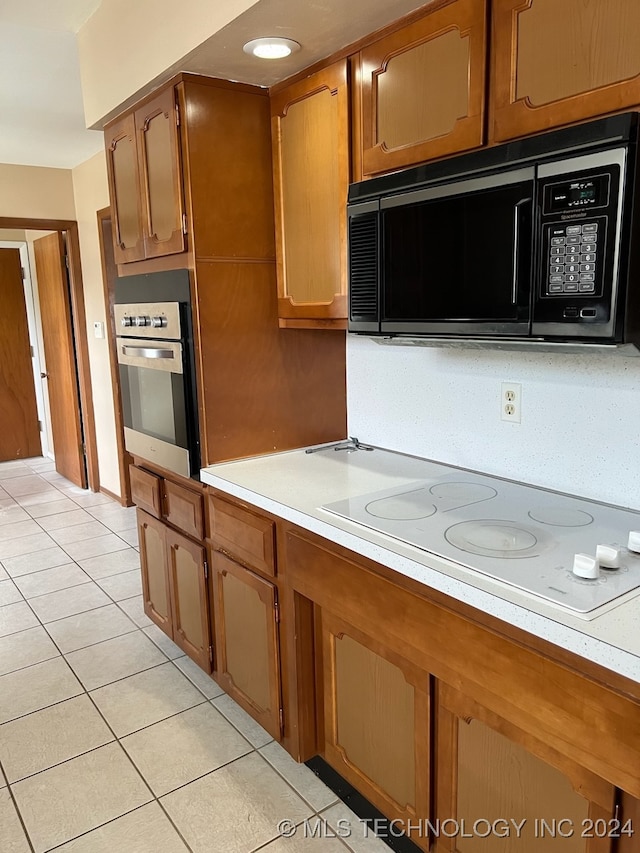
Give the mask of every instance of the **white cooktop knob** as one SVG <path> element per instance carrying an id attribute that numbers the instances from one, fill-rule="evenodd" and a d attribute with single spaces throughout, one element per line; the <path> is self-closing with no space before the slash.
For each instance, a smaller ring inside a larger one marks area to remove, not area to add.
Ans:
<path id="1" fill-rule="evenodd" d="M 578 553 L 574 555 L 573 573 L 579 577 L 589 579 L 597 579 L 599 576 L 599 564 L 596 558 L 586 554 Z"/>
<path id="2" fill-rule="evenodd" d="M 633 552 L 640 553 L 640 531 L 630 531 L 629 535 L 628 544 L 628 549 Z"/>
<path id="3" fill-rule="evenodd" d="M 603 544 L 597 544 L 596 558 L 601 567 L 607 569 L 616 569 L 620 567 L 620 549 L 615 546 Z"/>

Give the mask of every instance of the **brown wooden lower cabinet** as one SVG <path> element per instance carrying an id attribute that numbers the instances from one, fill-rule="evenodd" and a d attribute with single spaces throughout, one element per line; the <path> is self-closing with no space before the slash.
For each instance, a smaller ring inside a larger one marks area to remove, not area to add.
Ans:
<path id="1" fill-rule="evenodd" d="M 427 849 L 427 837 L 420 829 L 429 816 L 429 675 L 385 647 L 383 643 L 360 632 L 333 614 L 323 611 L 319 616 L 321 647 L 323 742 L 322 757 L 388 817 L 397 820 L 402 828 L 419 827 L 412 840 Z"/>
<path id="2" fill-rule="evenodd" d="M 276 586 L 218 551 L 212 551 L 212 597 L 214 602 L 216 647 L 216 679 L 229 695 L 277 740 L 282 738 L 282 716 L 277 591 Z"/>
<path id="3" fill-rule="evenodd" d="M 205 548 L 180 534 L 157 519 L 138 509 L 137 513 L 140 550 L 144 611 L 178 646 L 207 672 L 211 672 L 213 654 L 211 642 L 210 615 L 207 586 L 207 568 Z"/>
<path id="4" fill-rule="evenodd" d="M 614 786 L 530 736 L 467 696 L 443 683 L 438 683 L 436 763 L 437 819 L 434 824 L 438 835 L 436 850 L 457 853 L 493 853 L 497 848 L 529 853 L 545 850 L 563 853 L 609 853 L 614 850 L 616 823 Z"/>

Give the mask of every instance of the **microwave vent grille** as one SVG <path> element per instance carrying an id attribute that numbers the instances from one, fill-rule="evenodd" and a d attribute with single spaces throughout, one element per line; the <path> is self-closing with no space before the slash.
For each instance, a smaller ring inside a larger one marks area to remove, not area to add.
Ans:
<path id="1" fill-rule="evenodd" d="M 349 223 L 350 300 L 350 313 L 352 318 L 377 318 L 378 312 L 378 283 L 377 279 L 378 259 L 378 216 L 375 212 L 352 217 Z"/>

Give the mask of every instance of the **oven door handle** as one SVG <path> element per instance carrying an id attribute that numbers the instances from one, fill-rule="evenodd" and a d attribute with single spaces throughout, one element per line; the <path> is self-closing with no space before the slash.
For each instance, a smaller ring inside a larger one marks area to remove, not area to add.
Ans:
<path id="1" fill-rule="evenodd" d="M 150 348 L 146 347 L 128 346 L 122 346 L 121 350 L 124 355 L 153 359 L 173 359 L 175 355 L 174 351 L 170 349 Z"/>

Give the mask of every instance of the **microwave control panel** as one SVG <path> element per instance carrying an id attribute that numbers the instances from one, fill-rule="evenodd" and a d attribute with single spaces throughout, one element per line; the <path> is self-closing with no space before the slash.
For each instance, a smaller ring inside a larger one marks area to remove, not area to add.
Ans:
<path id="1" fill-rule="evenodd" d="M 598 174 L 584 173 L 566 177 L 562 180 L 546 182 L 543 187 L 542 200 L 542 261 L 543 275 L 540 293 L 541 297 L 597 299 L 603 296 L 605 263 L 607 255 L 608 229 L 610 216 L 614 215 L 614 205 L 616 194 L 611 191 L 611 173 L 606 171 Z"/>
<path id="2" fill-rule="evenodd" d="M 560 296 L 566 294 L 590 296 L 598 296 L 602 295 L 603 262 L 606 240 L 607 216 L 589 217 L 583 222 L 557 222 L 544 225 L 544 243 L 546 250 L 546 263 L 547 271 L 542 292 L 547 296 Z"/>

